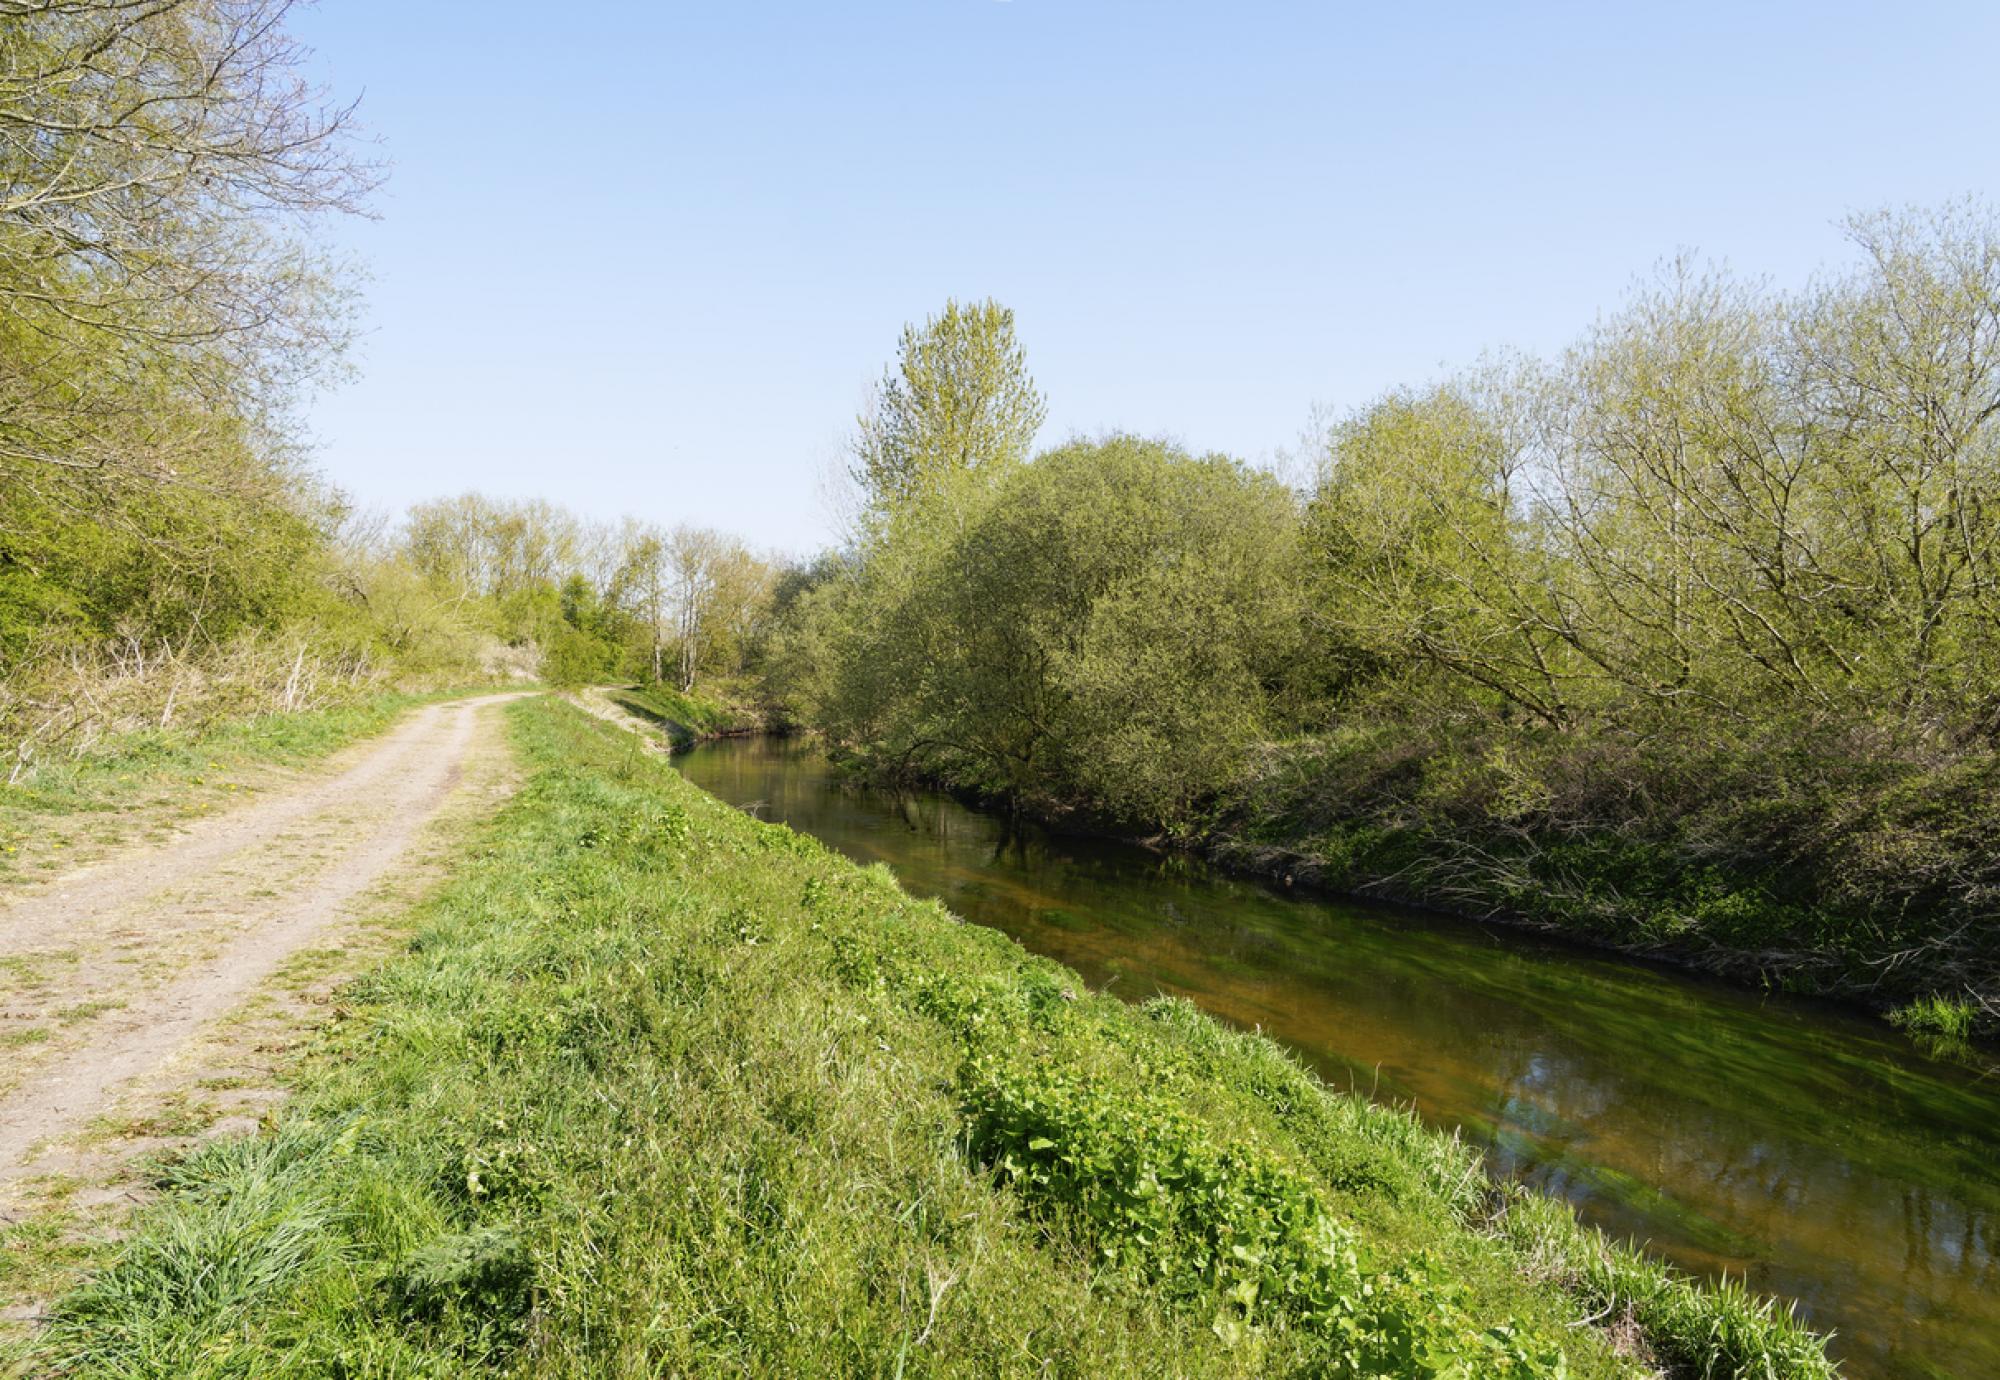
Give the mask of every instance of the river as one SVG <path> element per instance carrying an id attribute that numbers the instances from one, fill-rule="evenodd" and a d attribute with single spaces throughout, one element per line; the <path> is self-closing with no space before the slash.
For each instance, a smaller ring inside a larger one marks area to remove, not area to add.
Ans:
<path id="1" fill-rule="evenodd" d="M 1172 993 L 1296 1048 L 1333 1084 L 1405 1103 L 1485 1149 L 1492 1169 L 1568 1198 L 1591 1221 L 1705 1275 L 1744 1277 L 1754 1289 L 1793 1299 L 1814 1325 L 1837 1331 L 1833 1349 L 1853 1377 L 2000 1377 L 2000 1073 L 1929 1058 L 1883 1026 L 1824 1004 L 1749 993 L 1673 971 L 1444 918 L 1289 893 L 1131 846 L 1023 830 L 937 794 L 864 791 L 839 780 L 816 749 L 798 740 L 746 737 L 704 744 L 676 760 L 688 779 L 724 800 L 815 836 L 862 863 L 885 862 L 906 886 L 1077 970 L 1089 983 L 1134 1000 Z"/>

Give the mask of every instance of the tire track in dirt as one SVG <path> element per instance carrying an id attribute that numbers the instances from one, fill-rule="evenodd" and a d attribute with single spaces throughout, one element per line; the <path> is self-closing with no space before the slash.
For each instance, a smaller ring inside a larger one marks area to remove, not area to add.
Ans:
<path id="1" fill-rule="evenodd" d="M 0 1186 L 42 1171 L 46 1150 L 108 1109 L 122 1087 L 156 1070 L 271 979 L 288 958 L 311 945 L 409 851 L 420 829 L 449 802 L 473 752 L 499 751 L 498 736 L 484 720 L 511 694 L 428 705 L 353 753 L 343 769 L 193 826 L 172 841 L 127 852 L 52 882 L 0 908 L 0 961 L 11 962 L 17 990 L 0 989 L 1 1029 L 34 1030 L 44 1042 L 14 1047 L 0 1070 Z"/>

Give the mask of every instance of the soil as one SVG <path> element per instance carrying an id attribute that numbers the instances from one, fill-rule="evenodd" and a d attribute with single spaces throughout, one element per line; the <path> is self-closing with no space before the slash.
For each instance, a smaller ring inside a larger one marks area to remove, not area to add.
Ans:
<path id="1" fill-rule="evenodd" d="M 320 770 L 268 787 L 251 803 L 0 900 L 0 1221 L 52 1184 L 99 1179 L 106 1156 L 129 1161 L 135 1149 L 255 1123 L 249 1116 L 279 1096 L 272 1055 L 295 1041 L 303 1007 L 325 1001 L 331 980 L 385 947 L 366 930 L 367 917 L 435 880 L 450 825 L 492 810 L 513 781 L 496 707 L 515 695 L 494 695 L 425 706 Z"/>

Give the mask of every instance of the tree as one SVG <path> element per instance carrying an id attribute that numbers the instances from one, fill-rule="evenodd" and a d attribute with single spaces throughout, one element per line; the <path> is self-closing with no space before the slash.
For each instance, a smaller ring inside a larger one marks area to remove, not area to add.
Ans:
<path id="1" fill-rule="evenodd" d="M 462 599 L 491 593 L 489 537 L 495 509 L 493 501 L 475 492 L 414 504 L 403 517 L 397 550 L 422 577 L 443 593 Z"/>
<path id="2" fill-rule="evenodd" d="M 1179 827 L 1230 775 L 1271 720 L 1271 707 L 1299 628 L 1295 499 L 1279 482 L 1218 456 L 1195 457 L 1170 445 L 1129 437 L 1067 446 L 988 479 L 963 471 L 894 509 L 862 564 L 831 572 L 803 598 L 780 641 L 788 660 L 778 673 L 797 703 L 845 743 L 871 749 L 878 761 L 1013 796 L 1087 801 L 1128 817 Z"/>
<path id="3" fill-rule="evenodd" d="M 0 0 L 0 307 L 10 368 L 0 375 L 0 458 L 83 474 L 117 474 L 155 482 L 170 479 L 181 457 L 213 440 L 203 416 L 268 421 L 289 386 L 317 366 L 345 337 L 338 278 L 295 231 L 317 211 L 359 209 L 376 173 L 352 152 L 350 107 L 333 105 L 301 75 L 306 54 L 283 30 L 293 0 L 64 0 Z"/>
<path id="4" fill-rule="evenodd" d="M 656 683 L 665 681 L 664 650 L 666 645 L 670 587 L 667 537 L 657 528 L 628 520 L 621 533 L 622 554 L 613 581 L 613 599 L 627 608 L 645 631 L 651 679 Z"/>
<path id="5" fill-rule="evenodd" d="M 1046 414 L 1045 402 L 1027 372 L 1024 352 L 1015 338 L 1013 313 L 990 299 L 966 306 L 949 299 L 940 315 L 904 329 L 895 365 L 886 371 L 869 412 L 859 419 L 852 474 L 878 508 L 886 508 L 935 487 L 946 474 L 987 469 L 1024 459 Z"/>
<path id="6" fill-rule="evenodd" d="M 1859 216 L 1848 227 L 1864 258 L 1858 270 L 1792 295 L 1775 295 L 1687 259 L 1675 260 L 1550 369 L 1468 377 L 1423 393 L 1395 393 L 1336 428 L 1309 519 L 1319 585 L 1315 616 L 1343 645 L 1388 668 L 1424 663 L 1556 727 L 1596 717 L 1646 732 L 1704 717 L 1737 725 L 1842 720 L 1913 737 L 2000 731 L 2000 288 L 2000 231 L 1977 206 L 1932 213 Z"/>
<path id="7" fill-rule="evenodd" d="M 1427 662 L 1546 722 L 1561 723 L 1567 712 L 1559 635 L 1551 628 L 1547 581 L 1522 493 L 1523 441 L 1509 421 L 1511 398 L 1506 382 L 1469 380 L 1453 386 L 1388 395 L 1332 430 L 1323 473 L 1306 516 L 1306 539 L 1313 553 L 1314 620 L 1333 642 L 1327 653 L 1363 673 Z"/>
<path id="8" fill-rule="evenodd" d="M 332 104 L 302 76 L 305 54 L 283 29 L 292 0 L 0 0 L 0 624 L 41 624 L 57 637 L 91 638 L 121 627 L 133 635 L 213 639 L 242 618 L 267 616 L 283 600 L 250 592 L 311 583 L 302 555 L 327 525 L 316 487 L 299 466 L 286 418 L 295 387 L 334 359 L 349 327 L 343 273 L 310 247 L 306 227 L 318 212 L 359 209 L 376 173 L 353 152 L 349 108 Z M 283 531 L 282 553 L 264 562 L 242 540 Z"/>
<path id="9" fill-rule="evenodd" d="M 716 531 L 682 524 L 673 529 L 666 539 L 666 557 L 670 580 L 670 605 L 677 651 L 677 685 L 684 692 L 692 690 L 711 608 L 710 597 L 717 578 L 719 563 L 731 540 Z"/>
<path id="10" fill-rule="evenodd" d="M 703 619 L 704 642 L 700 663 L 729 675 L 739 674 L 750 660 L 775 596 L 779 569 L 734 538 L 724 538 L 716 554 Z"/>

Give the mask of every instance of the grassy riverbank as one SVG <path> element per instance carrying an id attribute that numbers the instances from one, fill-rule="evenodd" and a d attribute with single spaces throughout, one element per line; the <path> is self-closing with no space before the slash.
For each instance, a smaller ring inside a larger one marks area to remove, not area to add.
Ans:
<path id="1" fill-rule="evenodd" d="M 1665 958 L 1764 987 L 1854 999 L 1940 1041 L 1962 1040 L 1999 1013 L 1981 1010 L 1976 993 L 2000 991 L 2000 934 L 1985 920 L 1999 885 L 2000 757 L 1966 749 L 1942 763 L 1871 754 L 1813 733 L 1772 731 L 1754 741 L 1692 742 L 1661 737 L 1484 728 L 1414 737 L 1397 721 L 1360 719 L 1322 737 L 1273 748 L 1233 794 L 1206 842 L 1221 860 L 1351 894 L 1399 899 L 1478 918 L 1502 918 L 1589 942 Z"/>
<path id="2" fill-rule="evenodd" d="M 1198 817 L 1169 833 L 1103 803 L 1040 792 L 1010 793 L 934 771 L 910 771 L 880 752 L 828 744 L 849 769 L 888 785 L 924 785 L 992 809 L 1018 809 L 1056 830 L 1197 852 L 1229 870 L 1361 899 L 1386 900 L 1469 919 L 1501 922 L 1722 977 L 1753 988 L 1836 999 L 1885 1017 L 1936 1056 L 1971 1057 L 2000 1033 L 2000 933 L 1985 918 L 2000 887 L 2000 758 L 1990 754 L 1944 766 L 1824 754 L 1796 741 L 1705 745 L 1522 729 L 1412 734 L 1400 720 L 1364 718 L 1321 736 L 1266 744 Z"/>
<path id="3" fill-rule="evenodd" d="M 173 1166 L 113 1262 L 59 1304 L 26 1364 L 78 1375 L 422 1374 L 485 1366 L 522 1373 L 1175 1374 L 1363 1373 L 1592 1376 L 1635 1373 L 1632 1346 L 1708 1373 L 1827 1374 L 1815 1340 L 1732 1290 L 1700 1290 L 1583 1230 L 1552 1201 L 1488 1188 L 1471 1153 L 1405 1115 L 1330 1092 L 1265 1039 L 1228 1031 L 1179 1003 L 1135 1008 L 1086 992 L 1071 974 L 780 827 L 758 823 L 699 792 L 619 734 L 551 701 L 509 710 L 529 779 L 446 888 L 419 911 L 411 951 L 349 989 L 286 1108 L 260 1136 L 210 1147 Z"/>
<path id="4" fill-rule="evenodd" d="M 607 690 L 606 698 L 664 732 L 676 748 L 683 748 L 708 738 L 756 731 L 764 725 L 761 714 L 732 695 L 701 690 L 683 692 L 661 683 L 641 683 Z"/>

